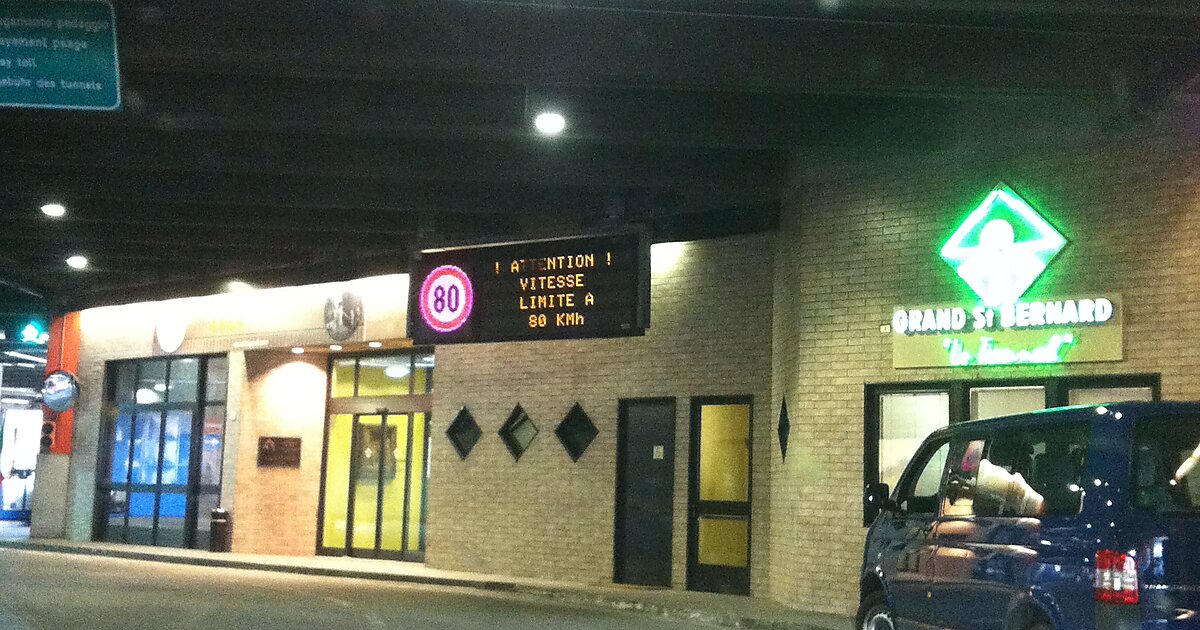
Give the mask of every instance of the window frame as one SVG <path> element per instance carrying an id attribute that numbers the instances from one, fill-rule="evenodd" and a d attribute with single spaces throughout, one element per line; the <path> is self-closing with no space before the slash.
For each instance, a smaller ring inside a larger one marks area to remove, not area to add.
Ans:
<path id="1" fill-rule="evenodd" d="M 1099 375 L 1023 377 L 1007 378 L 913 381 L 870 383 L 864 384 L 863 488 L 880 482 L 879 456 L 881 432 L 881 396 L 885 394 L 914 393 L 949 393 L 949 426 L 970 420 L 970 392 L 972 388 L 1038 386 L 1044 387 L 1047 408 L 1066 406 L 1071 389 L 1145 387 L 1151 390 L 1153 402 L 1161 400 L 1161 373 L 1135 373 Z M 896 487 L 906 482 L 902 476 Z"/>

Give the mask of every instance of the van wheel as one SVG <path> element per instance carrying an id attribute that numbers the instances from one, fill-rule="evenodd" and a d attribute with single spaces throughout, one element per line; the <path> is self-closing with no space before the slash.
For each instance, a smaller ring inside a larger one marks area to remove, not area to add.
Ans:
<path id="1" fill-rule="evenodd" d="M 895 630 L 893 613 L 887 604 L 886 595 L 883 591 L 877 591 L 864 598 L 860 606 L 857 617 L 856 630 Z"/>

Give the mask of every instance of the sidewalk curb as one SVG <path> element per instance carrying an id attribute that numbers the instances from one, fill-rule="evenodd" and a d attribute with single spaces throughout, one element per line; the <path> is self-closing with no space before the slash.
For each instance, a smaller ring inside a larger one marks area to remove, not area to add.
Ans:
<path id="1" fill-rule="evenodd" d="M 217 555 L 200 557 L 163 555 L 131 549 L 127 550 L 69 545 L 38 541 L 0 540 L 0 549 L 8 549 L 115 558 L 208 567 L 264 571 L 324 577 L 346 578 L 407 583 L 421 585 L 465 588 L 538 597 L 578 605 L 595 606 L 645 614 L 667 619 L 702 623 L 716 626 L 757 630 L 828 630 L 829 626 L 822 625 L 708 612 L 703 610 L 641 601 L 633 597 L 621 597 L 617 594 L 598 593 L 568 586 L 557 588 L 508 581 L 383 573 L 321 567 L 273 564 L 225 559 Z"/>

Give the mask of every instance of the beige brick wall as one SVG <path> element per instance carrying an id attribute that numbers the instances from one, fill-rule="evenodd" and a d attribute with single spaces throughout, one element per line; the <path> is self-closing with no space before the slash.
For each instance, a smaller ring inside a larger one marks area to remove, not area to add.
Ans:
<path id="1" fill-rule="evenodd" d="M 856 606 L 858 569 L 862 551 L 861 504 L 864 383 L 895 381 L 1160 372 L 1164 398 L 1200 398 L 1200 358 L 1194 350 L 1200 335 L 1200 294 L 1194 282 L 1200 274 L 1200 152 L 1196 140 L 1153 137 L 1068 146 L 1001 157 L 962 153 L 827 173 L 809 180 L 799 173 L 787 200 L 776 252 L 773 409 L 786 393 L 792 421 L 792 445 L 786 463 L 772 459 L 771 595 L 782 602 L 810 610 L 848 614 Z M 962 296 L 959 280 L 938 255 L 938 249 L 962 219 L 999 179 L 1023 194 L 1064 233 L 1070 243 L 1035 287 L 1047 294 L 1122 293 L 1126 305 L 1124 362 L 1012 368 L 893 370 L 889 335 L 880 332 L 895 306 L 955 301 Z"/>
<path id="2" fill-rule="evenodd" d="M 652 284 L 652 327 L 643 338 L 445 346 L 437 349 L 427 563 L 435 567 L 593 583 L 612 582 L 618 400 L 623 398 L 672 397 L 677 398 L 673 582 L 681 588 L 685 575 L 689 400 L 696 396 L 749 395 L 754 397 L 754 433 L 752 590 L 766 593 L 770 532 L 768 510 L 774 423 L 770 409 L 771 237 L 760 236 L 655 247 Z M 553 431 L 577 400 L 599 428 L 599 435 L 577 464 L 571 462 Z M 495 433 L 519 402 L 541 430 L 527 453 L 516 463 Z M 467 459 L 461 461 L 444 435 L 449 422 L 465 404 L 482 427 L 483 437 Z M 673 267 L 667 264 L 673 253 L 680 256 Z"/>
<path id="3" fill-rule="evenodd" d="M 292 555 L 311 555 L 315 553 L 320 480 L 325 420 L 326 364 L 324 355 L 295 355 L 276 352 L 246 352 L 239 432 L 237 436 L 237 461 L 233 539 L 233 552 Z M 299 468 L 257 466 L 258 438 L 272 436 L 301 438 L 301 464 Z"/>

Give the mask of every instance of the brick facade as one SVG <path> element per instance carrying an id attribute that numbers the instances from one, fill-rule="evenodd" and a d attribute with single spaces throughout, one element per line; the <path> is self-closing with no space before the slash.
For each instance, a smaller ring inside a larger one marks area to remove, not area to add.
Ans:
<path id="1" fill-rule="evenodd" d="M 618 404 L 624 398 L 675 397 L 676 433 L 673 583 L 685 585 L 690 401 L 694 397 L 744 395 L 754 397 L 752 592 L 804 609 L 847 614 L 855 608 L 864 529 L 860 527 L 865 383 L 1065 375 L 1161 373 L 1163 398 L 1200 399 L 1200 359 L 1182 349 L 1200 336 L 1200 292 L 1193 287 L 1200 265 L 1200 147 L 1194 138 L 1151 136 L 1033 150 L 944 153 L 897 161 L 796 171 L 776 234 L 654 246 L 651 329 L 641 338 L 445 346 L 436 348 L 426 562 L 433 567 L 591 583 L 612 581 Z M 890 333 L 880 331 L 896 306 L 955 302 L 963 298 L 962 282 L 937 254 L 942 242 L 998 180 L 1009 184 L 1049 218 L 1070 242 L 1034 287 L 1041 295 L 1122 294 L 1124 302 L 1125 358 L 1122 362 L 1010 368 L 893 369 Z M 314 553 L 325 394 L 324 357 L 273 352 L 232 352 L 230 360 L 229 423 L 224 494 L 235 499 L 235 549 L 253 553 Z M 67 536 L 82 540 L 90 535 L 105 361 L 153 355 L 153 321 L 150 310 L 135 306 L 87 310 L 81 322 L 80 402 L 71 467 L 71 511 Z M 253 458 L 258 435 L 297 435 L 305 441 L 301 469 L 257 470 Z M 599 427 L 599 435 L 579 461 L 572 464 L 553 431 L 576 401 Z M 515 462 L 495 433 L 518 403 L 541 430 L 521 461 Z M 464 404 L 480 424 L 484 434 L 467 460 L 460 459 L 443 433 Z M 781 402 L 786 395 L 792 426 L 788 458 L 780 457 L 775 428 Z M 272 379 L 288 371 L 287 395 L 272 394 Z"/>
<path id="2" fill-rule="evenodd" d="M 861 526 L 864 383 L 1057 375 L 1161 373 L 1163 398 L 1200 398 L 1200 358 L 1183 350 L 1200 337 L 1200 293 L 1194 289 L 1200 265 L 1200 149 L 1194 139 L 1149 137 L 1077 145 L 999 156 L 976 153 L 942 154 L 902 163 L 877 163 L 809 176 L 799 172 L 786 204 L 776 250 L 773 409 L 787 396 L 794 444 L 785 463 L 776 460 L 772 472 L 771 596 L 785 603 L 809 610 L 849 614 L 857 604 L 857 574 L 865 531 Z M 880 331 L 897 305 L 946 303 L 962 298 L 961 281 L 937 254 L 940 247 L 978 201 L 1001 179 L 1016 189 L 1057 226 L 1070 242 L 1034 288 L 1046 294 L 1121 293 L 1125 302 L 1125 360 L 1121 362 L 1009 368 L 892 369 L 890 334 Z"/>
<path id="3" fill-rule="evenodd" d="M 753 512 L 752 591 L 764 594 L 768 577 L 770 480 L 768 475 L 774 423 L 770 412 L 771 238 L 757 237 L 654 246 L 651 328 L 643 338 L 446 346 L 437 348 L 427 563 L 435 567 L 593 583 L 612 582 L 618 401 L 623 398 L 672 397 L 677 398 L 673 579 L 678 588 L 685 580 L 689 418 L 690 397 L 729 395 L 753 395 Z M 599 435 L 579 461 L 572 464 L 553 431 L 575 402 L 579 402 L 599 429 Z M 519 402 L 541 430 L 529 451 L 516 463 L 495 434 Z M 471 410 L 484 435 L 468 458 L 462 461 L 442 434 L 463 405 Z"/>
<path id="4" fill-rule="evenodd" d="M 240 429 L 237 435 L 237 477 L 233 539 L 233 552 L 311 556 L 315 551 L 325 420 L 326 382 L 326 361 L 323 355 L 296 356 L 277 352 L 247 352 L 245 362 Z M 281 467 L 258 467 L 257 462 L 258 438 L 275 436 L 301 438 L 301 464 L 299 468 Z"/>

